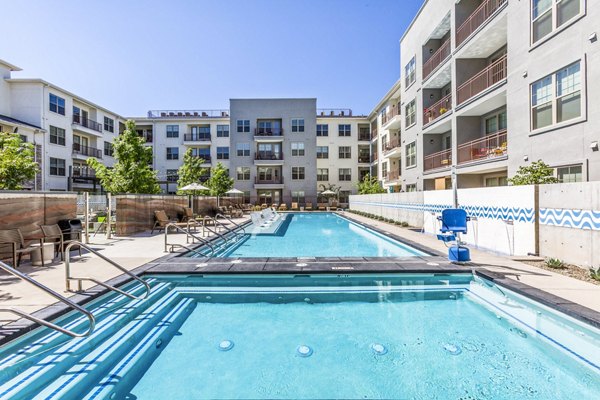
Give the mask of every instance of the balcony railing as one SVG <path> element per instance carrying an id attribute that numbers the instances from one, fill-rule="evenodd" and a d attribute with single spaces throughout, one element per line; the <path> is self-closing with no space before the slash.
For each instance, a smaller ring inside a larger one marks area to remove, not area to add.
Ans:
<path id="1" fill-rule="evenodd" d="M 391 110 L 382 115 L 382 125 L 386 124 L 388 122 L 394 118 L 395 116 L 399 115 L 399 107 L 395 106 L 397 107 L 392 107 Z"/>
<path id="2" fill-rule="evenodd" d="M 369 129 L 367 128 L 363 129 L 360 129 L 359 132 L 358 140 L 361 141 L 369 141 L 371 137 L 370 134 Z"/>
<path id="3" fill-rule="evenodd" d="M 471 35 L 474 32 L 488 20 L 499 8 L 505 4 L 509 0 L 485 0 L 461 25 L 456 31 L 456 45 L 457 47 L 468 39 Z"/>
<path id="4" fill-rule="evenodd" d="M 437 102 L 430 106 L 424 110 L 424 125 L 426 125 L 433 122 L 440 117 L 452 109 L 452 96 L 453 95 L 449 94 Z"/>
<path id="5" fill-rule="evenodd" d="M 74 154 L 78 154 L 86 156 L 89 156 L 97 158 L 102 158 L 102 150 L 87 146 L 83 146 L 83 145 L 77 143 L 73 143 L 73 147 L 72 149 Z"/>
<path id="6" fill-rule="evenodd" d="M 207 154 L 193 154 L 194 157 L 198 158 L 202 158 L 204 161 L 204 163 L 210 163 L 211 161 L 211 156 Z"/>
<path id="7" fill-rule="evenodd" d="M 396 148 L 400 147 L 400 140 L 398 137 L 394 137 L 386 142 L 384 145 L 384 152 L 388 152 Z"/>
<path id="8" fill-rule="evenodd" d="M 184 134 L 184 141 L 188 141 L 192 142 L 199 141 L 210 141 L 211 139 L 211 134 L 209 133 L 191 133 L 187 134 Z"/>
<path id="9" fill-rule="evenodd" d="M 283 129 L 279 128 L 255 128 L 255 136 L 282 136 L 283 134 Z"/>
<path id="10" fill-rule="evenodd" d="M 424 159 L 424 169 L 425 171 L 434 169 L 450 167 L 451 165 L 452 152 L 450 148 L 446 150 L 441 151 L 425 156 Z"/>
<path id="11" fill-rule="evenodd" d="M 359 155 L 358 158 L 358 162 L 361 163 L 367 163 L 371 162 L 371 160 L 370 155 Z"/>
<path id="12" fill-rule="evenodd" d="M 151 132 L 143 132 L 145 133 L 137 134 L 145 140 L 145 143 L 152 143 L 153 141 L 153 133 Z"/>
<path id="13" fill-rule="evenodd" d="M 255 160 L 283 160 L 283 154 L 281 153 L 267 152 L 257 152 L 255 155 Z"/>
<path id="14" fill-rule="evenodd" d="M 451 52 L 451 42 L 448 38 L 435 53 L 424 63 L 423 68 L 423 80 L 426 80 L 433 71 L 440 65 L 450 56 Z"/>
<path id="15" fill-rule="evenodd" d="M 389 171 L 385 177 L 385 181 L 394 181 L 399 179 L 400 175 L 399 171 Z"/>
<path id="16" fill-rule="evenodd" d="M 376 138 L 377 138 L 378 132 L 376 128 L 371 130 L 371 140 L 372 140 Z"/>
<path id="17" fill-rule="evenodd" d="M 95 177 L 95 173 L 93 169 L 89 167 L 85 167 L 73 166 L 72 172 L 72 176 L 75 177 L 87 178 L 91 178 Z"/>
<path id="18" fill-rule="evenodd" d="M 504 56 L 494 62 L 463 84 L 457 89 L 457 104 L 461 104 L 492 86 L 506 79 L 507 75 L 507 58 L 505 54 Z"/>
<path id="19" fill-rule="evenodd" d="M 283 184 L 283 177 L 276 177 L 266 178 L 268 177 L 262 178 L 258 176 L 256 177 L 255 178 L 255 184 Z"/>
<path id="20" fill-rule="evenodd" d="M 83 117 L 80 115 L 75 115 L 77 114 L 73 115 L 73 123 L 90 129 L 94 130 L 98 132 L 102 132 L 103 126 L 99 123 L 88 118 Z"/>
<path id="21" fill-rule="evenodd" d="M 460 164 L 478 160 L 491 159 L 504 156 L 507 154 L 507 130 L 503 130 L 496 133 L 488 135 L 482 138 L 465 143 L 458 146 L 458 163 Z"/>
<path id="22" fill-rule="evenodd" d="M 371 154 L 371 163 L 376 162 L 378 159 L 378 155 L 376 154 Z"/>

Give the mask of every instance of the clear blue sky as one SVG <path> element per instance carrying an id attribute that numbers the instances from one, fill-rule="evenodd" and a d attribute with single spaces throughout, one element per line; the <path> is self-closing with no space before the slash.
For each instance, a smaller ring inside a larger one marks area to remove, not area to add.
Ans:
<path id="1" fill-rule="evenodd" d="M 193 0 L 151 1 L 132 0 L 80 1 L 14 0 L 2 2 L 3 39 L 0 43 L 0 57 L 25 69 L 14 76 L 42 78 L 125 116 L 144 116 L 149 109 L 211 109 L 228 108 L 228 98 L 269 97 L 318 97 L 318 107 L 352 108 L 355 113 L 369 113 L 400 75 L 399 39 L 421 5 L 423 0 Z"/>

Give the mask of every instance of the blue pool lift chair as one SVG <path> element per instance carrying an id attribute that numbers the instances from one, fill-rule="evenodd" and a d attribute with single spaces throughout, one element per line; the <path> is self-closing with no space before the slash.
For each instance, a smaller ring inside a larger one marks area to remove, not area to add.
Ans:
<path id="1" fill-rule="evenodd" d="M 451 262 L 463 262 L 470 261 L 470 253 L 468 248 L 461 245 L 460 234 L 467 234 L 467 223 L 470 219 L 467 215 L 466 211 L 462 209 L 444 209 L 438 219 L 441 223 L 440 234 L 437 235 L 438 239 L 441 240 L 446 244 L 450 242 L 454 242 L 454 245 L 448 247 L 448 257 Z"/>

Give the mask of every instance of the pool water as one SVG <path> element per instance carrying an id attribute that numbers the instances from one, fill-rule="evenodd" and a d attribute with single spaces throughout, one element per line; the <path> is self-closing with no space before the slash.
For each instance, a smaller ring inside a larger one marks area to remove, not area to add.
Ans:
<path id="1" fill-rule="evenodd" d="M 243 239 L 219 252 L 216 256 L 225 257 L 402 257 L 425 256 L 426 254 L 405 244 L 388 238 L 338 215 L 331 213 L 286 213 L 281 216 L 285 219 L 275 234 L 248 234 Z M 246 231 L 251 233 L 254 227 L 250 226 Z"/>
<path id="2" fill-rule="evenodd" d="M 98 328 L 105 335 L 94 333 L 95 338 L 54 343 L 44 350 L 41 344 L 25 358 L 6 363 L 14 346 L 0 349 L 0 398 L 145 399 L 203 398 L 218 399 L 315 399 L 332 398 L 365 399 L 594 399 L 600 391 L 600 331 L 469 274 L 443 275 L 428 274 L 414 275 L 388 274 L 384 275 L 254 276 L 152 276 L 153 294 L 141 313 L 124 324 L 108 320 L 110 313 L 99 319 Z M 44 341 L 49 332 L 42 328 L 36 337 L 22 340 L 18 345 L 22 350 Z M 142 305 L 129 305 L 129 311 Z"/>

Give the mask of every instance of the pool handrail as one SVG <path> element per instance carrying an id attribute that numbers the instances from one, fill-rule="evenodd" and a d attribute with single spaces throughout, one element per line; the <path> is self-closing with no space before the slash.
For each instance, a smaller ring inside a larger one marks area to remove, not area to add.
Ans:
<path id="1" fill-rule="evenodd" d="M 215 218 L 216 220 L 219 216 L 227 220 L 243 232 L 243 233 L 230 229 L 224 225 L 222 224 L 227 230 L 233 233 L 237 236 L 240 235 L 243 237 L 246 233 L 245 228 L 236 223 L 229 218 L 224 215 L 220 213 L 215 214 Z"/>
<path id="2" fill-rule="evenodd" d="M 191 238 L 199 241 L 210 248 L 211 252 L 210 257 L 214 256 L 215 252 L 214 247 L 210 242 L 196 235 L 192 234 L 189 230 L 190 222 L 192 221 L 198 225 L 201 225 L 197 220 L 193 219 L 188 219 L 188 229 L 186 230 L 177 225 L 173 223 L 167 224 L 165 227 L 164 239 L 165 248 L 165 252 L 169 251 L 168 250 L 168 246 L 172 246 L 170 247 L 177 246 L 182 247 L 190 251 L 195 253 L 206 257 L 206 255 L 202 253 L 197 250 L 193 249 L 188 246 L 177 244 L 168 244 L 168 233 L 169 229 L 173 228 L 177 231 L 179 231 L 186 234 L 186 243 L 190 236 Z"/>
<path id="3" fill-rule="evenodd" d="M 70 281 L 74 280 L 78 281 L 78 292 L 82 291 L 82 281 L 85 280 L 93 282 L 110 290 L 114 291 L 132 299 L 139 300 L 148 298 L 151 291 L 150 285 L 148 283 L 114 261 L 103 255 L 89 246 L 80 242 L 72 242 L 64 249 L 65 259 L 65 273 L 66 277 L 65 281 L 66 285 L 66 290 L 70 292 Z M 107 262 L 119 270 L 145 286 L 145 293 L 143 297 L 136 296 L 92 277 L 72 277 L 70 274 L 70 251 L 72 246 L 80 246 Z"/>
<path id="4" fill-rule="evenodd" d="M 12 313 L 41 325 L 65 334 L 74 338 L 80 338 L 89 336 L 95 330 L 95 319 L 92 313 L 76 303 L 28 276 L 0 261 L 0 269 L 1 269 L 24 281 L 33 285 L 50 295 L 61 302 L 66 304 L 77 311 L 81 312 L 89 320 L 89 326 L 86 332 L 82 333 L 77 333 L 59 326 L 53 323 L 34 316 L 16 308 L 12 307 L 0 307 L 0 311 Z"/>
<path id="5" fill-rule="evenodd" d="M 208 216 L 204 216 L 202 220 L 203 233 L 204 235 L 204 229 L 208 230 L 208 231 L 217 235 L 218 236 L 228 245 L 229 241 L 226 236 L 225 236 L 218 232 L 216 228 L 218 223 L 228 231 L 233 232 L 215 218 Z M 210 229 L 206 224 L 206 219 L 211 220 L 215 223 L 215 230 Z"/>

